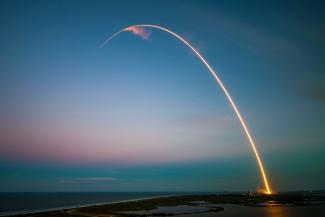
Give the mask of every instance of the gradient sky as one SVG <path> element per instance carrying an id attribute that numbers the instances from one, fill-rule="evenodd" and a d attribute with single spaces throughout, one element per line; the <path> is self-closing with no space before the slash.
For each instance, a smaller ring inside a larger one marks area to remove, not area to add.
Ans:
<path id="1" fill-rule="evenodd" d="M 150 29 L 150 38 L 142 39 L 129 33 L 123 33 L 102 49 L 97 47 L 109 36 L 120 29 L 135 24 L 152 24 L 164 26 L 182 35 L 194 45 L 218 72 L 246 119 L 260 151 L 273 188 L 277 190 L 305 190 L 325 188 L 325 39 L 325 8 L 321 2 L 275 1 L 264 2 L 256 1 L 128 1 L 0 1 L 0 191 L 213 191 L 254 189 L 262 186 L 255 159 L 238 122 L 221 91 L 200 61 L 181 43 L 165 33 Z"/>

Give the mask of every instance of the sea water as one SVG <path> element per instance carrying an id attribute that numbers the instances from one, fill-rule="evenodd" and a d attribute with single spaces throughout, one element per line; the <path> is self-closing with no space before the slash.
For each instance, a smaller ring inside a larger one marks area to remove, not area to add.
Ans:
<path id="1" fill-rule="evenodd" d="M 16 214 L 40 211 L 53 210 L 65 208 L 77 207 L 87 205 L 108 203 L 121 201 L 138 199 L 155 197 L 164 196 L 184 194 L 185 193 L 163 192 L 154 192 L 156 193 L 133 192 L 130 193 L 122 192 L 107 193 L 109 192 L 102 193 L 88 192 L 86 193 L 0 193 L 0 215 Z"/>

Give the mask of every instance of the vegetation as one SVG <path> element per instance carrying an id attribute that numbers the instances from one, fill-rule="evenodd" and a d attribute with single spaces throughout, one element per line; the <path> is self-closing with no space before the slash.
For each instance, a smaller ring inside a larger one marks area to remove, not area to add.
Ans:
<path id="1" fill-rule="evenodd" d="M 313 205 L 316 203 L 321 203 L 325 201 L 325 197 L 319 194 L 305 193 L 284 193 L 280 194 L 267 195 L 257 194 L 226 194 L 192 195 L 178 196 L 164 197 L 134 201 L 115 203 L 104 205 L 97 205 L 79 208 L 69 209 L 58 211 L 47 212 L 31 214 L 17 215 L 23 217 L 85 217 L 98 216 L 129 216 L 147 216 L 145 215 L 127 214 L 121 212 L 130 211 L 152 210 L 164 206 L 169 206 L 186 205 L 197 206 L 199 205 L 198 201 L 203 203 L 212 204 L 235 204 L 251 206 L 278 206 L 289 205 L 294 206 L 309 205 Z M 206 212 L 214 212 L 223 211 L 223 207 L 214 207 L 204 206 L 211 208 Z M 171 216 L 177 214 L 169 213 L 154 213 L 149 216 Z"/>

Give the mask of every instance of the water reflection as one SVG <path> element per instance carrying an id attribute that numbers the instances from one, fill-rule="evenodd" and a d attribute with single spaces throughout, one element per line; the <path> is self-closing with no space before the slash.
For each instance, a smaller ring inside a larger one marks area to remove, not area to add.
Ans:
<path id="1" fill-rule="evenodd" d="M 265 216 L 270 217 L 291 217 L 291 216 L 285 208 L 286 207 L 280 206 L 273 206 L 269 207 L 266 207 L 264 208 L 266 216 L 265 214 Z"/>
<path id="2" fill-rule="evenodd" d="M 160 213 L 177 215 L 179 217 L 216 217 L 214 216 L 223 217 L 251 217 L 255 216 L 262 217 L 311 217 L 309 216 L 318 217 L 323 217 L 325 212 L 325 205 L 313 206 L 281 206 L 259 207 L 246 206 L 242 205 L 222 204 L 201 204 L 197 206 L 189 205 L 184 205 L 164 207 L 159 207 L 156 209 L 150 210 L 132 211 L 120 212 L 126 214 L 147 215 Z M 210 212 L 208 207 L 213 208 L 219 207 L 223 207 L 225 211 L 215 212 Z"/>
<path id="3" fill-rule="evenodd" d="M 270 207 L 266 207 L 267 216 L 270 217 L 311 217 L 309 216 L 318 217 L 323 217 L 325 212 L 325 205 L 316 205 L 312 206 L 284 206 Z"/>
<path id="4" fill-rule="evenodd" d="M 305 206 L 282 206 L 260 207 L 254 207 L 238 205 L 224 205 L 226 211 L 219 216 L 228 217 L 233 217 L 237 216 L 248 217 L 254 216 L 273 217 L 311 217 L 309 216 L 318 217 L 324 217 L 325 209 L 325 205 Z"/>

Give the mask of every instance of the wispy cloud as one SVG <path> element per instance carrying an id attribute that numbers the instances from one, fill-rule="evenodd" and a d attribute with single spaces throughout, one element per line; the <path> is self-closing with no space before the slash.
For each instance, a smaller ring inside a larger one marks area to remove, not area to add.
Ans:
<path id="1" fill-rule="evenodd" d="M 199 115 L 195 115 L 193 116 L 189 116 L 184 118 L 179 121 L 183 125 L 200 129 L 206 129 L 204 130 L 211 128 L 215 129 L 216 128 L 232 128 L 236 121 L 233 116 L 227 115 L 219 116 Z"/>
<path id="2" fill-rule="evenodd" d="M 298 88 L 301 94 L 313 100 L 325 103 L 325 77 L 320 76 L 320 77 L 308 79 L 303 81 L 298 84 Z"/>
<path id="3" fill-rule="evenodd" d="M 115 181 L 118 179 L 111 177 L 78 177 L 76 178 L 68 178 L 60 180 L 61 183 L 74 184 L 92 184 L 103 183 Z"/>
<path id="4" fill-rule="evenodd" d="M 223 115 L 225 116 L 194 116 L 190 118 L 187 119 L 187 122 L 196 125 L 207 125 L 224 124 L 228 124 L 232 122 L 233 120 L 233 118 L 232 117 L 228 115 Z"/>
<path id="5" fill-rule="evenodd" d="M 203 15 L 198 17 L 201 21 L 202 25 L 208 25 L 203 28 L 211 30 L 211 35 L 216 34 L 216 29 L 220 30 L 219 34 L 226 36 L 228 38 L 243 49 L 247 50 L 249 52 L 259 55 L 276 56 L 280 55 L 290 57 L 299 57 L 303 55 L 303 51 L 302 51 L 300 46 L 289 40 L 286 36 L 286 32 L 275 32 L 262 26 L 255 25 L 244 21 L 237 17 L 229 15 L 215 9 L 195 5 L 195 8 L 192 8 L 193 11 L 201 10 Z"/>

